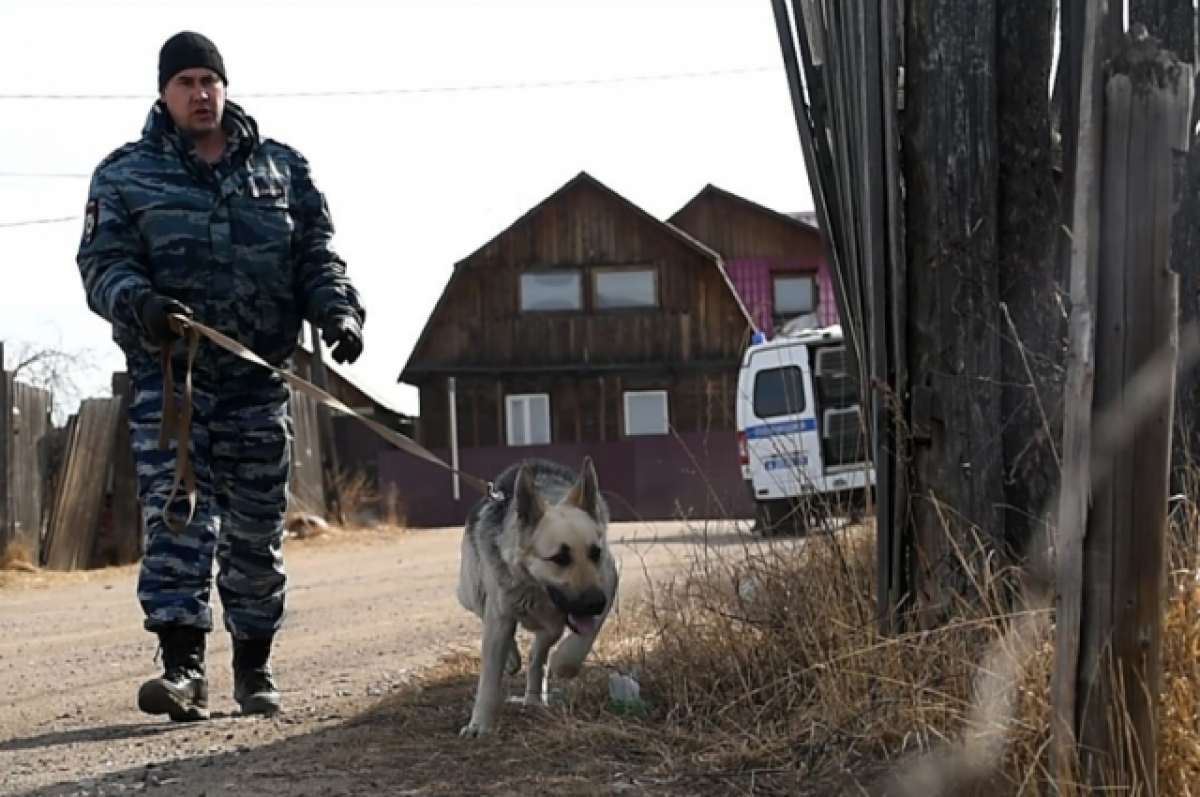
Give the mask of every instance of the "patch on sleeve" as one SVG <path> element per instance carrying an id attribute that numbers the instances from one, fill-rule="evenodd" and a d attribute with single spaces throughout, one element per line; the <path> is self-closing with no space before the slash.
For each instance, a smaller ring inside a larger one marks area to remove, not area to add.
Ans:
<path id="1" fill-rule="evenodd" d="M 94 239 L 98 225 L 99 206 L 97 198 L 91 198 L 86 205 L 84 224 L 83 239 L 84 245 L 90 245 Z"/>

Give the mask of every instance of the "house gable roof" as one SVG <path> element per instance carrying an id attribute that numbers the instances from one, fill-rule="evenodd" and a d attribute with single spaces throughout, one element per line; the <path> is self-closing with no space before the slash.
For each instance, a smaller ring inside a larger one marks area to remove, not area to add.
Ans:
<path id="1" fill-rule="evenodd" d="M 742 301 L 726 271 L 722 257 L 714 250 L 673 224 L 657 218 L 584 171 L 577 175 L 526 212 L 504 229 L 470 254 L 454 264 L 453 271 L 426 322 L 398 379 L 399 383 L 404 382 L 415 357 L 423 348 L 456 283 L 468 269 L 472 260 L 566 194 L 582 184 L 590 185 L 632 211 L 637 215 L 701 256 L 716 268 L 743 316 L 750 325 L 754 327 L 754 320 Z"/>
<path id="2" fill-rule="evenodd" d="M 789 226 L 810 234 L 819 236 L 821 232 L 817 226 L 794 216 L 776 211 L 710 183 L 701 190 L 669 219 L 670 223 L 676 224 L 681 217 L 695 205 L 712 197 L 740 205 L 756 213 L 768 216 Z"/>
<path id="3" fill-rule="evenodd" d="M 397 416 L 404 418 L 412 418 L 409 414 L 400 409 L 397 403 L 361 381 L 351 374 L 347 368 L 334 361 L 326 354 L 324 358 L 325 369 L 352 387 L 377 406 Z M 312 346 L 305 335 L 297 347 L 311 363 L 313 355 Z"/>

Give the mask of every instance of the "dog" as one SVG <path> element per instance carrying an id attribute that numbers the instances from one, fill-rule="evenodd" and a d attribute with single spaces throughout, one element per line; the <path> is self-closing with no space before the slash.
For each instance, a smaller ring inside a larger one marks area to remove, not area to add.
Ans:
<path id="1" fill-rule="evenodd" d="M 619 571 L 608 544 L 609 509 L 599 492 L 598 480 L 590 457 L 586 457 L 578 474 L 559 464 L 540 459 L 528 459 L 505 470 L 494 483 L 494 494 L 477 502 L 466 522 L 462 540 L 458 599 L 462 607 L 482 619 L 482 660 L 471 719 L 459 734 L 466 739 L 484 736 L 496 731 L 504 673 L 515 675 L 521 668 L 521 658 L 515 635 L 518 625 L 535 635 L 526 672 L 525 703 L 530 706 L 544 700 L 547 661 L 552 678 L 574 679 L 579 673 L 615 602 L 619 586 Z"/>

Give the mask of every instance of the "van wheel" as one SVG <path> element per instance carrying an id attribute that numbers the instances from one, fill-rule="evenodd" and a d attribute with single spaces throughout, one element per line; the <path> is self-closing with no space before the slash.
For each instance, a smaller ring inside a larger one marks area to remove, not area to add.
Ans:
<path id="1" fill-rule="evenodd" d="M 755 501 L 755 519 L 756 521 L 755 530 L 762 538 L 770 538 L 775 536 L 775 531 L 773 519 L 769 506 L 769 502 Z"/>
<path id="2" fill-rule="evenodd" d="M 802 521 L 804 510 L 803 505 L 797 506 L 786 500 L 761 501 L 756 504 L 761 532 L 764 538 L 771 538 L 802 533 L 804 525 Z"/>

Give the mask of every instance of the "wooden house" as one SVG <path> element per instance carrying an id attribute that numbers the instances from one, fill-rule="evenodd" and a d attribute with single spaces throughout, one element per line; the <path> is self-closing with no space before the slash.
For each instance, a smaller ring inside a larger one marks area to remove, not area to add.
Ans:
<path id="1" fill-rule="evenodd" d="M 807 315 L 821 325 L 837 324 L 839 319 L 830 267 L 825 257 L 820 230 L 801 216 L 780 213 L 709 184 L 670 219 L 670 223 L 697 239 L 720 254 L 730 278 L 758 328 L 770 337 L 790 321 Z"/>
<path id="2" fill-rule="evenodd" d="M 586 173 L 581 173 L 456 266 L 399 379 L 420 391 L 419 442 L 442 457 L 455 456 L 463 470 L 486 479 L 526 455 L 546 456 L 576 467 L 585 453 L 592 456 L 618 516 L 649 518 L 701 512 L 714 501 L 738 501 L 706 494 L 698 463 L 711 455 L 721 479 L 744 492 L 737 464 L 734 401 L 740 357 L 754 329 L 717 252 L 673 226 L 655 218 Z M 389 455 L 389 467 L 409 515 L 435 525 L 459 523 L 477 496 L 462 496 L 452 478 L 410 455 Z"/>

